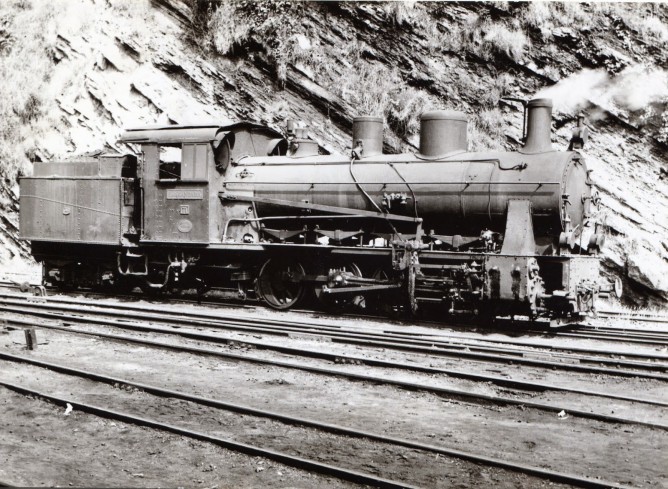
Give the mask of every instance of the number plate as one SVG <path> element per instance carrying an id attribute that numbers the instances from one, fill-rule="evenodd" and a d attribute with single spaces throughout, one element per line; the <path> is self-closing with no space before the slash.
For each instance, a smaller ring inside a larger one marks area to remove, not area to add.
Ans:
<path id="1" fill-rule="evenodd" d="M 203 189 L 168 189 L 166 192 L 166 198 L 169 200 L 203 200 Z"/>

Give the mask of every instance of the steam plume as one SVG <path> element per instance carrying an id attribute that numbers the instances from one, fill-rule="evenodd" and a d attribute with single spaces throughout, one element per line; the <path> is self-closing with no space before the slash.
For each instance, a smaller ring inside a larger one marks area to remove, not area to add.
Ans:
<path id="1" fill-rule="evenodd" d="M 587 106 L 591 102 L 609 110 L 620 109 L 628 111 L 636 111 L 647 108 L 650 104 L 660 102 L 668 102 L 668 71 L 656 68 L 650 68 L 640 65 L 635 65 L 626 68 L 616 76 L 609 76 L 604 69 L 585 69 L 566 78 L 554 85 L 543 89 L 535 97 L 553 98 L 554 111 L 569 114 L 573 114 Z"/>

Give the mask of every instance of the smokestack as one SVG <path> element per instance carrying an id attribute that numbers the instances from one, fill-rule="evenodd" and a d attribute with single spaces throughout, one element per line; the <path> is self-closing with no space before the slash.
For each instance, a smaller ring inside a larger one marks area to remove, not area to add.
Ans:
<path id="1" fill-rule="evenodd" d="M 527 128 L 526 139 L 523 148 L 518 151 L 525 154 L 533 154 L 553 151 L 551 140 L 552 100 L 547 98 L 529 100 L 527 107 Z"/>

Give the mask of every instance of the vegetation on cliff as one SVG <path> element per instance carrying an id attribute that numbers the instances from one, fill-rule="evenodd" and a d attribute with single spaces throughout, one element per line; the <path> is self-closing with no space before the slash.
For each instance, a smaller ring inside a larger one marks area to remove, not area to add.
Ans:
<path id="1" fill-rule="evenodd" d="M 663 4 L 575 3 L 303 2 L 172 0 L 9 0 L 0 5 L 0 169 L 6 184 L 0 204 L 9 212 L 6 221 L 15 224 L 15 196 L 12 191 L 17 173 L 30 172 L 30 161 L 68 156 L 98 149 L 126 150 L 115 142 L 122 127 L 144 123 L 252 119 L 280 128 L 288 117 L 307 123 L 312 135 L 328 151 L 346 151 L 353 115 L 382 114 L 386 121 L 386 151 L 409 151 L 416 146 L 419 113 L 432 108 L 459 109 L 469 114 L 471 149 L 514 149 L 521 135 L 521 110 L 501 97 L 552 96 L 555 100 L 555 145 L 565 149 L 577 113 L 584 112 L 593 135 L 584 152 L 604 202 L 600 214 L 609 238 L 603 261 L 607 272 L 625 277 L 636 293 L 628 296 L 642 303 L 668 299 L 668 191 L 665 178 L 668 142 L 668 79 L 663 67 L 668 65 L 668 14 Z M 15 229 L 5 223 L 3 242 L 10 251 Z"/>

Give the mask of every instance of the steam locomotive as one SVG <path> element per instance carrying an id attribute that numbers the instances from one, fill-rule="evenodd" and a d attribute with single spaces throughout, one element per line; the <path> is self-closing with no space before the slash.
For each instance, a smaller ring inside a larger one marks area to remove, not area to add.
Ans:
<path id="1" fill-rule="evenodd" d="M 289 122 L 286 134 L 247 121 L 230 125 L 168 126 L 126 130 L 119 141 L 137 146 L 136 154 L 98 156 L 78 161 L 35 163 L 33 176 L 20 179 L 20 230 L 23 239 L 30 240 L 35 259 L 43 263 L 44 285 L 66 287 L 84 286 L 139 287 L 149 293 L 195 288 L 201 295 L 211 288 L 231 290 L 242 299 L 253 295 L 275 309 L 289 309 L 310 296 L 331 308 L 372 308 L 413 313 L 429 308 L 444 316 L 462 314 L 491 316 L 517 315 L 570 323 L 593 311 L 596 297 L 615 288 L 600 281 L 597 255 L 604 239 L 592 217 L 592 207 L 599 204 L 580 150 L 588 137 L 580 119 L 567 151 L 554 150 L 551 143 L 551 100 L 536 99 L 524 103 L 524 144 L 517 152 L 468 152 L 466 115 L 455 111 L 433 111 L 422 114 L 419 153 L 383 155 L 383 120 L 374 116 L 354 118 L 351 154 L 322 154 L 317 142 L 308 137 L 307 130 Z"/>

